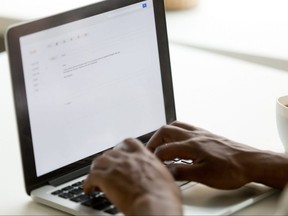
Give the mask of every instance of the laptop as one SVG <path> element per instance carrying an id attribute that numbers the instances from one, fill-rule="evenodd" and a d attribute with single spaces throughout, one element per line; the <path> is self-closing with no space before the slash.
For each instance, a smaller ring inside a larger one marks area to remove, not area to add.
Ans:
<path id="1" fill-rule="evenodd" d="M 146 143 L 155 131 L 163 125 L 173 122 L 176 118 L 165 16 L 164 0 L 107 0 L 48 17 L 16 25 L 9 28 L 6 34 L 6 46 L 9 57 L 12 84 L 26 192 L 35 201 L 74 215 L 102 215 L 121 214 L 103 193 L 96 193 L 89 197 L 83 194 L 82 185 L 94 157 L 113 147 L 127 137 L 135 137 Z M 185 215 L 198 214 L 220 215 L 234 212 L 271 193 L 270 189 L 260 185 L 250 185 L 234 191 L 224 191 L 216 190 L 191 182 L 179 183 L 183 191 L 183 204 Z"/>

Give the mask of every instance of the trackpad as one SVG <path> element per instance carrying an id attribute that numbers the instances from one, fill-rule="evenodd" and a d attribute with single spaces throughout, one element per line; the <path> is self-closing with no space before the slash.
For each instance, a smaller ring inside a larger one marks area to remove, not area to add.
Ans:
<path id="1" fill-rule="evenodd" d="M 182 186 L 183 201 L 184 207 L 184 213 L 188 215 L 206 215 L 213 215 L 230 214 L 247 206 L 253 203 L 257 200 L 265 197 L 269 195 L 273 191 L 271 188 L 261 185 L 255 184 L 250 184 L 235 190 L 220 190 L 211 188 L 201 184 L 197 184 L 193 183 L 189 185 L 191 183 Z"/>

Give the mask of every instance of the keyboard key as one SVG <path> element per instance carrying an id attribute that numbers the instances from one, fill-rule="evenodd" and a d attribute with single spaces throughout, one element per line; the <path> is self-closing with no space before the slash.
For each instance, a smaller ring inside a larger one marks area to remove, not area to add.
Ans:
<path id="1" fill-rule="evenodd" d="M 92 207 L 98 203 L 101 203 L 103 199 L 99 197 L 91 197 L 90 199 L 82 203 L 82 205 L 89 207 Z"/>
<path id="2" fill-rule="evenodd" d="M 181 162 L 187 164 L 193 164 L 193 161 L 189 159 L 181 159 Z"/>
<path id="3" fill-rule="evenodd" d="M 78 187 L 83 185 L 83 181 L 79 181 L 81 182 L 77 182 L 71 185 L 74 187 Z"/>
<path id="4" fill-rule="evenodd" d="M 116 207 L 112 207 L 104 211 L 107 213 L 112 214 L 117 214 L 118 212 L 117 208 Z"/>
<path id="5" fill-rule="evenodd" d="M 75 197 L 69 200 L 71 200 L 72 201 L 81 203 L 86 201 L 90 199 L 91 199 L 91 197 L 84 194 L 80 194 L 82 195 Z"/>
<path id="6" fill-rule="evenodd" d="M 67 186 L 57 190 L 54 191 L 50 194 L 58 196 L 62 198 L 71 200 L 72 201 L 83 205 L 89 207 L 96 209 L 100 211 L 104 211 L 109 214 L 117 214 L 118 210 L 112 204 L 105 196 L 102 192 L 95 192 L 89 196 L 90 195 L 85 195 L 83 189 L 83 182 L 85 181 L 81 181 L 73 184 L 71 186 Z"/>
<path id="7" fill-rule="evenodd" d="M 69 191 L 69 192 L 75 195 L 81 194 L 83 191 L 83 189 L 79 188 L 75 188 Z"/>
<path id="8" fill-rule="evenodd" d="M 69 186 L 62 188 L 63 191 L 68 191 L 74 188 L 75 187 Z"/>
<path id="9" fill-rule="evenodd" d="M 51 193 L 53 195 L 58 195 L 64 192 L 62 190 L 58 190 Z"/>
<path id="10" fill-rule="evenodd" d="M 74 194 L 68 193 L 63 193 L 58 196 L 65 199 L 70 199 L 74 197 Z"/>
<path id="11" fill-rule="evenodd" d="M 111 206 L 111 203 L 107 200 L 104 201 L 100 203 L 99 203 L 96 204 L 92 207 L 98 210 L 104 210 Z"/>
<path id="12" fill-rule="evenodd" d="M 176 164 L 189 164 L 189 165 L 193 164 L 193 160 L 189 159 L 182 159 L 176 158 L 172 160 L 168 160 L 163 162 L 165 165 Z"/>
<path id="13" fill-rule="evenodd" d="M 167 165 L 175 163 L 175 161 L 173 160 L 167 160 L 163 162 L 166 166 Z"/>
<path id="14" fill-rule="evenodd" d="M 112 205 L 110 201 L 108 199 L 101 195 L 102 196 L 94 197 L 93 198 L 82 203 L 82 205 L 90 207 L 92 207 L 98 210 L 102 210 L 106 209 L 111 205 Z"/>

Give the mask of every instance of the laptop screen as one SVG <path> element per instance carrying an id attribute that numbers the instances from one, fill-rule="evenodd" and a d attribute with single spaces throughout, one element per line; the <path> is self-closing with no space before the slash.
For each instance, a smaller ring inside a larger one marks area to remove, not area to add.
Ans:
<path id="1" fill-rule="evenodd" d="M 6 50 L 8 51 L 15 108 L 24 174 L 26 190 L 28 194 L 34 189 L 62 176 L 79 176 L 87 173 L 92 159 L 100 153 L 113 147 L 127 137 L 139 138 L 144 144 L 159 127 L 175 120 L 176 118 L 166 25 L 163 0 L 107 0 L 44 18 L 20 24 L 10 27 L 6 34 Z"/>
<path id="2" fill-rule="evenodd" d="M 156 31 L 152 1 L 148 0 L 105 13 L 24 36 L 20 37 L 20 43 L 31 128 L 35 158 L 37 177 L 96 153 L 112 147 L 126 137 L 137 137 L 155 130 L 166 123 L 161 74 L 159 62 Z"/>

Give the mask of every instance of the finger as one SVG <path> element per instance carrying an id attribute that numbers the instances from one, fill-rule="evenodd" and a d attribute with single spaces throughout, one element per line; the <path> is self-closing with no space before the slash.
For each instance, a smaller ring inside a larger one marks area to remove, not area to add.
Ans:
<path id="1" fill-rule="evenodd" d="M 92 162 L 90 168 L 90 170 L 97 169 L 102 169 L 102 170 L 106 169 L 111 165 L 109 164 L 117 162 L 117 158 L 121 157 L 121 152 L 117 151 L 110 150 L 103 153 L 103 154 L 96 157 Z"/>
<path id="2" fill-rule="evenodd" d="M 106 157 L 105 157 L 102 155 L 99 156 L 92 161 L 90 168 L 90 170 L 99 169 L 103 169 L 103 170 L 107 168 L 107 167 L 110 162 L 110 160 Z"/>
<path id="3" fill-rule="evenodd" d="M 93 170 L 93 172 L 90 172 L 86 179 L 85 180 L 83 185 L 83 189 L 85 193 L 86 194 L 90 194 L 95 191 L 99 191 L 101 187 L 102 181 L 103 181 L 104 171 L 100 170 Z"/>
<path id="4" fill-rule="evenodd" d="M 206 164 L 204 163 L 199 163 L 201 164 L 192 165 L 188 165 L 174 164 L 169 167 L 168 168 L 176 181 L 192 181 L 207 185 L 208 186 L 214 188 L 225 190 L 230 189 L 235 189 L 241 187 L 247 183 L 249 182 L 245 181 L 240 180 L 242 179 L 232 181 L 230 180 L 232 179 L 227 176 L 219 175 L 219 170 L 215 172 L 215 170 Z"/>
<path id="5" fill-rule="evenodd" d="M 197 158 L 198 154 L 198 150 L 193 144 L 191 140 L 187 145 L 187 141 L 179 141 L 181 142 L 176 142 L 163 145 L 159 147 L 155 150 L 155 155 L 162 161 L 168 160 L 172 160 L 176 158 L 187 159 L 195 160 Z"/>
<path id="6" fill-rule="evenodd" d="M 154 134 L 148 142 L 147 144 L 147 148 L 151 151 L 154 152 L 156 148 L 157 148 L 162 145 L 165 144 L 172 142 L 179 141 L 189 138 L 189 135 L 187 130 L 173 125 L 166 125 L 162 127 L 156 132 Z"/>
<path id="7" fill-rule="evenodd" d="M 200 128 L 193 126 L 183 122 L 177 121 L 175 121 L 170 124 L 170 125 L 178 127 L 186 130 L 192 131 L 196 130 L 199 130 Z"/>
<path id="8" fill-rule="evenodd" d="M 177 181 L 185 181 L 185 180 L 198 182 L 202 183 L 207 184 L 207 179 L 212 179 L 210 178 L 209 177 L 209 172 L 207 172 L 205 166 L 202 164 L 195 164 L 191 165 L 181 164 L 172 164 L 168 166 L 168 168 L 170 172 Z"/>
<path id="9" fill-rule="evenodd" d="M 126 139 L 114 147 L 115 150 L 118 150 L 126 152 L 134 152 L 144 149 L 144 147 L 143 143 L 136 139 L 129 138 L 127 139 Z"/>

